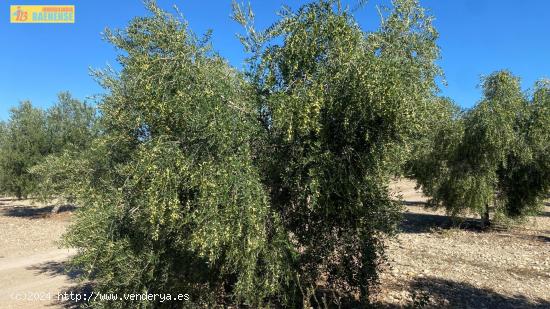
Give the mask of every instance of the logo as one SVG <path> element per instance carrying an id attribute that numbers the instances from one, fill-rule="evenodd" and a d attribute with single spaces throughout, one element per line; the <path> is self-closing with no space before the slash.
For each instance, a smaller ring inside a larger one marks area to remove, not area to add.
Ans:
<path id="1" fill-rule="evenodd" d="M 17 6 L 17 7 L 16 11 L 11 14 L 12 16 L 12 23 L 14 18 L 16 22 L 25 22 L 28 18 L 28 12 L 24 11 L 22 11 L 20 6 Z"/>
<path id="2" fill-rule="evenodd" d="M 74 5 L 10 5 L 10 22 L 13 23 L 75 23 L 75 9 Z"/>

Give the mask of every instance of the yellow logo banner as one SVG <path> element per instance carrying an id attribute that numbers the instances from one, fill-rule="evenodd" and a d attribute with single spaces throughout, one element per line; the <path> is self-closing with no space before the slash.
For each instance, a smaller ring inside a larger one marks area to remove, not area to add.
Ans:
<path id="1" fill-rule="evenodd" d="M 10 22 L 13 23 L 75 23 L 75 9 L 74 5 L 10 5 Z"/>

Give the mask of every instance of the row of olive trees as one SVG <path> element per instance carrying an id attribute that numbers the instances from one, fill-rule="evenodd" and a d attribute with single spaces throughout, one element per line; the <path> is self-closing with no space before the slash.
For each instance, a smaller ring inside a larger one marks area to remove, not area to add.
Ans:
<path id="1" fill-rule="evenodd" d="M 56 197 L 58 192 L 51 191 L 51 189 L 36 172 L 41 169 L 41 165 L 52 156 L 56 156 L 68 151 L 78 151 L 88 148 L 94 136 L 96 121 L 96 112 L 94 108 L 73 98 L 67 93 L 60 93 L 56 104 L 47 110 L 36 108 L 28 101 L 22 102 L 18 107 L 11 110 L 9 120 L 0 125 L 0 194 L 25 198 L 30 196 L 48 199 Z M 56 179 L 49 177 L 49 181 L 60 185 L 64 179 Z"/>
<path id="2" fill-rule="evenodd" d="M 453 215 L 469 211 L 480 214 L 486 226 L 490 224 L 490 210 L 493 209 L 497 218 L 521 219 L 540 210 L 550 188 L 550 82 L 544 79 L 537 83 L 530 94 L 522 93 L 519 79 L 506 71 L 498 71 L 483 79 L 483 98 L 473 109 L 461 113 L 452 103 L 448 102 L 440 107 L 443 117 L 434 123 L 434 130 L 424 139 L 423 150 L 417 151 L 417 157 L 412 160 L 412 173 L 425 193 L 432 198 L 430 202 L 432 206 L 442 206 Z"/>
<path id="3" fill-rule="evenodd" d="M 427 127 L 423 115 L 430 112 L 436 87 L 438 49 L 435 43 L 437 35 L 430 18 L 414 0 L 396 0 L 384 14 L 380 30 L 364 33 L 348 10 L 334 0 L 320 0 L 295 10 L 284 10 L 279 21 L 264 31 L 254 30 L 252 12 L 234 5 L 234 18 L 247 29 L 241 40 L 251 55 L 246 72 L 237 71 L 211 49 L 208 37 L 198 39 L 179 16 L 171 16 L 149 1 L 151 16 L 132 20 L 126 29 L 105 34 L 120 51 L 120 72 L 100 71 L 94 72 L 108 93 L 99 105 L 101 132 L 82 152 L 67 151 L 52 157 L 35 170 L 54 191 L 74 194 L 82 206 L 66 238 L 68 245 L 80 248 L 73 261 L 94 284 L 97 292 L 124 293 L 189 293 L 192 300 L 185 304 L 144 300 L 140 305 L 145 308 L 157 307 L 246 305 L 254 307 L 276 306 L 297 307 L 347 305 L 366 306 L 380 263 L 384 262 L 383 238 L 393 233 L 399 218 L 399 205 L 388 196 L 389 178 L 405 157 L 410 139 Z M 93 302 L 94 307 L 136 307 L 136 303 Z"/>

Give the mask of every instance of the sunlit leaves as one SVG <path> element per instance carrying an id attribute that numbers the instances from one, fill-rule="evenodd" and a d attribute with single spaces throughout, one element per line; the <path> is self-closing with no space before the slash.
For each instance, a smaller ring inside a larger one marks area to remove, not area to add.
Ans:
<path id="1" fill-rule="evenodd" d="M 10 111 L 10 119 L 3 128 L 0 143 L 0 187 L 1 193 L 19 197 L 17 198 L 26 197 L 34 193 L 36 189 L 37 183 L 36 179 L 30 174 L 29 169 L 41 161 L 45 156 L 51 152 L 51 147 L 47 127 L 46 113 L 44 111 L 34 107 L 30 102 L 26 101 Z"/>
<path id="2" fill-rule="evenodd" d="M 366 306 L 383 254 L 383 237 L 394 233 L 399 207 L 388 195 L 387 181 L 394 167 L 400 164 L 409 141 L 422 126 L 420 116 L 434 97 L 438 50 L 431 21 L 415 1 L 400 0 L 386 13 L 381 30 L 369 34 L 360 29 L 352 15 L 336 1 L 317 1 L 295 10 L 283 9 L 280 20 L 263 32 L 254 30 L 252 9 L 234 5 L 234 17 L 248 33 L 240 38 L 251 55 L 247 71 L 240 73 L 210 49 L 208 38 L 198 39 L 180 16 L 171 16 L 148 1 L 151 16 L 134 19 L 125 30 L 106 32 L 106 38 L 120 50 L 121 71 L 106 70 L 93 72 L 108 92 L 100 104 L 102 133 L 88 153 L 89 165 L 99 167 L 104 173 L 89 175 L 80 201 L 84 206 L 68 236 L 68 243 L 81 249 L 75 261 L 96 282 L 98 291 L 122 292 L 143 291 L 189 291 L 195 306 L 231 305 L 310 307 L 320 280 L 331 291 L 330 302 L 338 303 L 342 297 L 357 298 Z"/>
<path id="3" fill-rule="evenodd" d="M 531 98 L 521 92 L 519 79 L 506 71 L 498 71 L 484 78 L 482 85 L 484 97 L 474 108 L 470 110 L 460 119 L 445 117 L 452 124 L 450 132 L 442 126 L 430 140 L 434 142 L 416 161 L 417 165 L 414 174 L 426 193 L 433 197 L 432 202 L 434 206 L 442 205 L 451 213 L 455 215 L 466 211 L 481 213 L 487 212 L 490 206 L 499 214 L 514 218 L 522 218 L 537 211 L 540 207 L 542 199 L 550 187 L 550 178 L 548 164 L 548 143 L 550 123 L 548 116 L 548 85 L 546 81 L 537 82 Z"/>
<path id="4" fill-rule="evenodd" d="M 104 134 L 97 140 L 111 172 L 99 176 L 99 182 L 108 185 L 90 186 L 91 197 L 80 196 L 83 210 L 68 236 L 69 244 L 81 248 L 81 255 L 74 260 L 82 267 L 89 270 L 90 278 L 96 280 L 98 290 L 126 292 L 146 290 L 191 294 L 195 306 L 228 302 L 261 305 L 281 290 L 289 266 L 285 264 L 287 248 L 276 214 L 270 212 L 268 195 L 255 160 L 258 155 L 254 147 L 261 135 L 252 88 L 239 73 L 209 49 L 208 36 L 200 40 L 188 29 L 185 21 L 162 11 L 152 3 L 148 3 L 152 16 L 134 19 L 126 29 L 107 33 L 107 38 L 123 52 L 119 58 L 122 68 L 117 74 L 97 70 L 96 74 L 109 93 L 100 104 Z M 133 271 L 120 271 L 121 258 Z M 97 235 L 97 240 L 91 239 L 81 233 Z M 143 302 L 143 306 L 156 306 L 155 302 Z M 79 238 L 91 240 L 85 244 Z M 100 259 L 100 264 L 90 261 Z M 90 229 L 90 221 L 96 221 Z"/>
<path id="5" fill-rule="evenodd" d="M 333 290 L 340 297 L 353 294 L 360 296 L 362 302 L 366 302 L 371 284 L 376 280 L 377 263 L 383 254 L 380 237 L 393 232 L 398 215 L 398 207 L 388 197 L 387 182 L 392 171 L 404 159 L 399 154 L 407 145 L 414 133 L 420 130 L 422 122 L 420 117 L 436 90 L 434 78 L 440 73 L 434 61 L 438 58 L 437 36 L 428 17 L 415 1 L 396 1 L 379 31 L 367 33 L 360 28 L 349 11 L 342 8 L 337 1 L 319 1 L 305 5 L 296 11 L 284 10 L 280 20 L 255 39 L 258 32 L 251 33 L 244 41 L 257 43 L 247 76 L 254 82 L 259 100 L 258 105 L 268 138 L 265 157 L 267 182 L 272 188 L 272 201 L 298 251 L 295 287 L 303 298 L 303 306 L 308 306 L 319 280 L 325 281 L 325 287 Z M 247 29 L 251 22 L 238 6 L 234 15 Z"/>

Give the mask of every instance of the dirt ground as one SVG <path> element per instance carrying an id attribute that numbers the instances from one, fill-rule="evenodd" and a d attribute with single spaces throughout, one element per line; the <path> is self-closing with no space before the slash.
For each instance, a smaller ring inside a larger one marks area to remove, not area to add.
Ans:
<path id="1" fill-rule="evenodd" d="M 414 183 L 407 180 L 399 180 L 392 185 L 393 190 L 401 195 L 406 209 L 401 231 L 396 238 L 388 242 L 388 254 L 390 263 L 381 277 L 381 285 L 374 301 L 381 308 L 399 308 L 413 305 L 438 308 L 550 308 L 550 206 L 546 207 L 543 214 L 530 220 L 528 224 L 508 230 L 481 231 L 475 227 L 476 221 L 459 229 L 451 227 L 449 218 L 441 212 L 430 211 L 423 208 L 426 198 L 414 188 Z M 62 208 L 58 215 L 50 215 L 51 206 L 33 205 L 28 201 L 0 198 L 0 308 L 55 308 L 72 307 L 70 302 L 58 302 L 58 293 L 68 291 L 76 285 L 73 274 L 65 274 L 65 261 L 75 251 L 59 248 L 58 241 L 70 222 L 72 212 L 70 208 Z"/>
<path id="2" fill-rule="evenodd" d="M 60 249 L 57 243 L 70 221 L 70 209 L 63 209 L 59 214 L 50 216 L 51 207 L 39 204 L 33 205 L 31 200 L 20 201 L 8 198 L 0 198 L 0 308 L 52 308 L 52 304 L 57 304 L 58 293 L 73 284 L 70 275 L 64 275 L 65 267 L 64 262 L 73 251 L 66 249 Z"/>
<path id="3" fill-rule="evenodd" d="M 488 232 L 479 229 L 479 220 L 468 220 L 462 228 L 453 228 L 449 219 L 444 213 L 427 210 L 423 207 L 426 198 L 414 188 L 414 181 L 401 180 L 393 184 L 394 191 L 401 193 L 405 206 L 404 221 L 397 239 L 389 242 L 388 247 L 390 265 L 381 276 L 382 282 L 377 300 L 380 307 L 401 307 L 414 304 L 432 308 L 550 308 L 550 208 L 548 202 L 542 215 L 530 219 L 527 224 L 509 229 L 496 229 Z"/>

